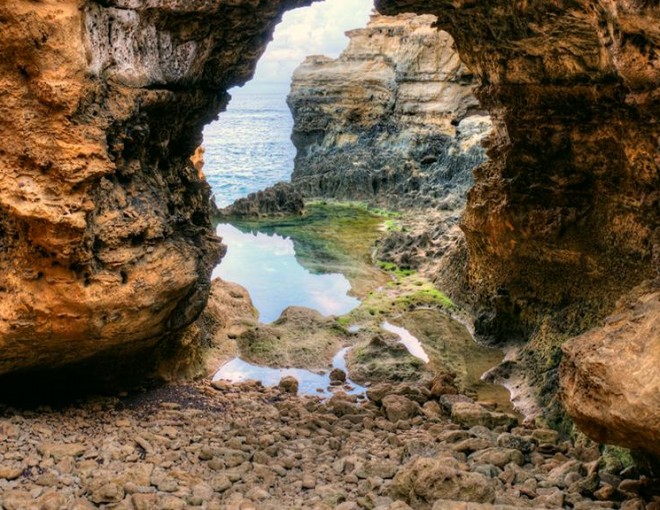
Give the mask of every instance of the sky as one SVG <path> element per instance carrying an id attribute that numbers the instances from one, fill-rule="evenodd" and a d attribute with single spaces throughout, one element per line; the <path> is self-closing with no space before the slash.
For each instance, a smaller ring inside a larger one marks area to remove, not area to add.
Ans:
<path id="1" fill-rule="evenodd" d="M 347 30 L 365 27 L 373 7 L 373 0 L 326 0 L 306 7 L 287 12 L 275 30 L 274 39 L 268 47 L 266 52 L 259 62 L 254 80 L 241 89 L 234 89 L 231 93 L 254 92 L 266 89 L 277 89 L 288 90 L 293 71 L 307 56 L 320 54 L 335 58 L 347 47 L 348 39 L 344 34 Z"/>

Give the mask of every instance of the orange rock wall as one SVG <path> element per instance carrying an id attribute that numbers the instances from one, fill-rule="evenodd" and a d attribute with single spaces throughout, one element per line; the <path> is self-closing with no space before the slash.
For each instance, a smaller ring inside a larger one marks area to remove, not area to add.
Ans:
<path id="1" fill-rule="evenodd" d="M 490 161 L 477 170 L 462 225 L 470 252 L 469 277 L 475 291 L 494 313 L 484 319 L 484 329 L 509 334 L 512 321 L 535 322 L 535 310 L 561 307 L 577 300 L 600 302 L 642 281 L 654 272 L 653 256 L 660 251 L 660 68 L 660 7 L 657 2 L 624 0 L 588 1 L 527 1 L 497 0 L 492 2 L 452 1 L 379 0 L 376 5 L 386 13 L 421 11 L 439 16 L 438 26 L 453 35 L 461 58 L 481 81 L 478 96 L 493 118 L 495 130 L 489 144 Z"/>
<path id="2" fill-rule="evenodd" d="M 210 273 L 223 251 L 210 223 L 209 189 L 188 159 L 201 143 L 201 130 L 228 102 L 227 88 L 247 81 L 283 10 L 306 2 L 278 0 L 256 9 L 253 1 L 112 0 L 103 2 L 74 0 L 5 0 L 0 7 L 0 314 L 0 374 L 30 367 L 51 367 L 117 351 L 143 350 L 167 340 L 175 341 L 204 308 L 208 294 Z"/>

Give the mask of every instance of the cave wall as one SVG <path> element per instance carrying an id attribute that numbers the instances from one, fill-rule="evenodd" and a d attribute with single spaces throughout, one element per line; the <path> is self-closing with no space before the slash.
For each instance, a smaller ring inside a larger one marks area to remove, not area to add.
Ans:
<path id="1" fill-rule="evenodd" d="M 536 324 L 539 310 L 556 309 L 582 300 L 607 309 L 620 294 L 658 271 L 660 192 L 660 58 L 660 4 L 656 1 L 446 1 L 378 0 L 377 6 L 383 13 L 422 12 L 438 15 L 438 26 L 452 34 L 462 59 L 481 81 L 477 96 L 492 116 L 495 130 L 489 142 L 489 161 L 477 169 L 462 223 L 470 252 L 469 277 L 473 288 L 494 311 L 483 328 L 505 339 L 513 322 Z"/>
<path id="2" fill-rule="evenodd" d="M 579 427 L 595 439 L 616 442 L 632 448 L 651 451 L 642 437 L 659 433 L 656 426 L 639 435 L 660 413 L 657 398 L 645 399 L 645 414 L 621 421 L 617 409 L 639 405 L 639 394 L 654 395 L 655 381 L 635 376 L 641 387 L 625 382 L 625 375 L 601 369 L 611 357 L 624 359 L 622 366 L 658 366 L 657 338 L 637 336 L 607 327 L 610 321 L 624 313 L 627 302 L 636 302 L 636 288 L 647 288 L 646 301 L 657 293 L 660 268 L 660 38 L 660 3 L 656 0 L 585 0 L 476 2 L 469 0 L 376 0 L 377 7 L 385 14 L 413 11 L 437 15 L 438 27 L 452 34 L 461 58 L 482 82 L 476 94 L 493 119 L 494 131 L 488 143 L 489 161 L 475 170 L 475 180 L 461 224 L 468 250 L 466 296 L 472 296 L 478 334 L 501 343 L 517 339 L 528 342 L 507 364 L 508 376 L 529 381 L 529 398 L 539 402 L 550 425 L 573 431 L 563 409 L 567 409 Z M 659 317 L 651 312 L 645 315 L 645 331 L 656 331 Z"/>
<path id="3" fill-rule="evenodd" d="M 176 343 L 206 305 L 211 271 L 224 251 L 211 226 L 208 184 L 201 180 L 189 159 L 201 141 L 201 129 L 224 108 L 229 98 L 225 90 L 248 80 L 283 11 L 311 2 L 278 0 L 257 5 L 254 1 L 180 0 L 43 0 L 6 0 L 0 6 L 0 237 L 0 374 L 21 369 L 52 367 L 100 356 L 123 355 L 168 342 Z"/>

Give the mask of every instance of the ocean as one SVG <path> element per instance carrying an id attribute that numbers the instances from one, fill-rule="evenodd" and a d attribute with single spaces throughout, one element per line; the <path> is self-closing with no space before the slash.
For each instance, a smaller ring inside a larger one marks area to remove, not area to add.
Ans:
<path id="1" fill-rule="evenodd" d="M 218 207 L 224 207 L 253 192 L 264 189 L 280 181 L 289 181 L 293 168 L 293 162 L 296 152 L 290 138 L 293 126 L 293 119 L 286 103 L 286 93 L 246 93 L 239 90 L 235 92 L 226 112 L 220 113 L 219 120 L 207 126 L 204 131 L 205 161 L 204 172 L 213 190 Z"/>
<path id="2" fill-rule="evenodd" d="M 204 171 L 214 193 L 217 206 L 223 207 L 231 204 L 237 199 L 281 181 L 288 181 L 292 172 L 295 149 L 290 139 L 293 122 L 284 93 L 246 93 L 238 91 L 219 120 L 208 126 L 204 131 L 205 160 Z M 265 233 L 255 230 L 242 231 L 230 224 L 220 222 L 215 229 L 229 249 L 212 276 L 239 283 L 248 290 L 263 322 L 269 323 L 277 319 L 287 306 L 306 306 L 317 310 L 325 315 L 347 313 L 358 305 L 360 301 L 350 294 L 351 285 L 342 273 L 313 272 L 301 265 L 292 239 L 272 231 Z"/>

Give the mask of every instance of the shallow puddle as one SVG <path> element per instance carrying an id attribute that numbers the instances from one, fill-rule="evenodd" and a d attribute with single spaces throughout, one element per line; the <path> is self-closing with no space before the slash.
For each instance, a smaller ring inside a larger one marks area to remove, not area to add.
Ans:
<path id="1" fill-rule="evenodd" d="M 322 374 L 303 369 L 292 368 L 286 369 L 277 369 L 259 366 L 246 362 L 239 358 L 235 358 L 220 368 L 213 378 L 214 381 L 225 380 L 234 383 L 244 382 L 248 380 L 256 380 L 269 387 L 276 386 L 284 376 L 293 376 L 299 381 L 299 393 L 306 395 L 316 395 L 326 397 L 332 396 L 332 389 L 340 389 L 350 394 L 364 394 L 367 389 L 347 379 L 347 385 L 331 387 L 330 382 L 329 371 Z M 333 368 L 338 368 L 346 371 L 346 355 L 350 348 L 344 348 L 336 354 L 333 360 Z"/>
<path id="2" fill-rule="evenodd" d="M 399 336 L 400 338 L 400 343 L 404 345 L 411 354 L 416 357 L 427 363 L 430 361 L 429 357 L 419 339 L 412 335 L 407 329 L 393 325 L 386 321 L 380 325 L 383 329 Z"/>
<path id="3" fill-rule="evenodd" d="M 259 312 L 260 322 L 267 323 L 275 321 L 288 306 L 302 306 L 317 310 L 323 315 L 344 315 L 360 305 L 360 301 L 351 294 L 351 284 L 342 273 L 313 273 L 301 265 L 297 258 L 293 239 L 273 233 L 244 232 L 229 224 L 219 224 L 217 228 L 217 233 L 228 247 L 227 253 L 222 262 L 213 272 L 213 276 L 239 284 L 248 290 L 255 306 Z"/>
<path id="4" fill-rule="evenodd" d="M 441 312 L 430 310 L 416 310 L 403 315 L 401 321 L 411 336 L 419 341 L 430 360 L 430 366 L 439 371 L 446 369 L 456 374 L 463 389 L 476 399 L 496 403 L 499 411 L 514 412 L 509 391 L 503 386 L 486 382 L 482 378 L 487 371 L 501 362 L 503 358 L 503 351 L 478 344 L 465 326 Z"/>

